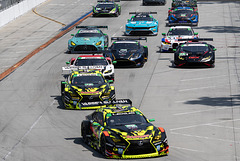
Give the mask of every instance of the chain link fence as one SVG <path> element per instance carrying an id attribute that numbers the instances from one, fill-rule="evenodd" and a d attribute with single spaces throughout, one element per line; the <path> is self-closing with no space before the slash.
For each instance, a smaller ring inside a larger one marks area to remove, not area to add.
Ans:
<path id="1" fill-rule="evenodd" d="M 0 0 L 0 12 L 18 3 L 24 0 Z"/>

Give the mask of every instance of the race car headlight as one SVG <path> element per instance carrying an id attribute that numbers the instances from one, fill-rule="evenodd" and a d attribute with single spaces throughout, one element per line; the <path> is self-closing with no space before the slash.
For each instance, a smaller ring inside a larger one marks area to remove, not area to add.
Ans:
<path id="1" fill-rule="evenodd" d="M 113 142 L 117 143 L 121 142 L 121 139 L 119 138 L 112 138 Z"/>
<path id="2" fill-rule="evenodd" d="M 184 60 L 184 57 L 179 56 L 178 58 L 181 60 Z"/>
<path id="3" fill-rule="evenodd" d="M 102 41 L 100 41 L 96 43 L 96 46 L 98 46 L 102 44 Z"/>
<path id="4" fill-rule="evenodd" d="M 175 20 L 173 17 L 170 18 L 172 21 Z"/>
<path id="5" fill-rule="evenodd" d="M 197 18 L 195 16 L 191 18 L 191 20 L 195 20 Z"/>
<path id="6" fill-rule="evenodd" d="M 72 41 L 71 40 L 71 45 L 73 46 L 77 45 Z"/>
<path id="7" fill-rule="evenodd" d="M 109 13 L 115 13 L 116 12 L 116 8 L 112 9 Z"/>
<path id="8" fill-rule="evenodd" d="M 140 57 L 141 56 L 140 53 L 136 53 L 132 54 L 132 55 L 131 59 L 136 59 Z"/>
<path id="9" fill-rule="evenodd" d="M 126 28 L 132 28 L 134 27 L 126 26 Z"/>
<path id="10" fill-rule="evenodd" d="M 171 45 L 171 43 L 166 42 L 162 42 L 162 43 L 167 45 Z"/>
<path id="11" fill-rule="evenodd" d="M 112 72 L 111 68 L 110 70 L 104 71 L 104 74 L 107 74 Z"/>
<path id="12" fill-rule="evenodd" d="M 154 142 L 161 141 L 161 134 L 159 135 L 154 136 L 153 141 Z"/>
<path id="13" fill-rule="evenodd" d="M 210 56 L 206 56 L 208 57 L 205 57 L 200 61 L 205 62 L 210 61 L 212 57 Z"/>

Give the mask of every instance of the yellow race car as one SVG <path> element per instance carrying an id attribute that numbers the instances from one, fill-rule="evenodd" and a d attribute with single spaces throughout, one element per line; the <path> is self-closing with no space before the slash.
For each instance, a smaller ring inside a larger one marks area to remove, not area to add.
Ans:
<path id="1" fill-rule="evenodd" d="M 96 105 L 91 105 L 91 102 L 102 101 L 108 101 L 115 100 L 115 88 L 108 83 L 113 83 L 113 80 L 106 80 L 103 75 L 99 70 L 78 70 L 76 71 L 72 71 L 71 75 L 65 76 L 66 80 L 61 82 L 61 94 L 63 102 L 64 105 L 66 109 L 96 109 L 104 106 L 99 105 L 95 106 Z M 88 102 L 88 106 L 84 106 L 84 107 L 81 106 L 81 102 Z"/>
<path id="2" fill-rule="evenodd" d="M 120 105 L 112 105 L 107 107 L 98 109 L 90 115 L 86 116 L 86 120 L 83 120 L 81 126 L 81 134 L 85 143 L 89 145 L 93 148 L 98 150 L 107 158 L 127 159 L 130 158 L 142 158 L 164 156 L 169 153 L 168 147 L 169 148 L 166 134 L 165 130 L 161 127 L 155 127 L 151 122 L 155 120 L 153 119 L 148 120 L 143 114 L 140 110 L 132 106 Z M 105 102 L 101 102 L 101 104 L 110 103 L 114 104 L 121 103 L 127 104 L 130 101 L 124 100 L 114 100 L 116 101 Z"/>

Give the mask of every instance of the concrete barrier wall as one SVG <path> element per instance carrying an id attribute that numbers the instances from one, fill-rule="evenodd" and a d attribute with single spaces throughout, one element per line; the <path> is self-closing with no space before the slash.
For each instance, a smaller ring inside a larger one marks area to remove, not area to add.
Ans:
<path id="1" fill-rule="evenodd" d="M 1 27 L 13 20 L 27 12 L 38 5 L 47 0 L 25 0 L 7 9 L 2 11 L 1 13 L 0 11 L 0 27 Z"/>

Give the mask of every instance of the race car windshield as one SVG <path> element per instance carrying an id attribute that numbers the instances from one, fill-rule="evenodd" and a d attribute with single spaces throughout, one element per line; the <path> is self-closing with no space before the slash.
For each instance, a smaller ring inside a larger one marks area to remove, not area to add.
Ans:
<path id="1" fill-rule="evenodd" d="M 176 10 L 178 11 L 174 11 L 173 14 L 180 15 L 181 16 L 186 15 L 190 15 L 195 13 L 191 10 Z"/>
<path id="2" fill-rule="evenodd" d="M 77 59 L 75 63 L 75 66 L 94 66 L 99 65 L 104 66 L 108 65 L 107 60 L 105 59 Z"/>
<path id="3" fill-rule="evenodd" d="M 168 32 L 169 37 L 170 36 L 179 35 L 193 35 L 193 34 L 192 30 L 184 29 L 174 29 Z"/>
<path id="4" fill-rule="evenodd" d="M 193 52 L 191 53 L 198 52 L 204 52 L 208 51 L 208 47 L 206 46 L 184 46 L 182 47 L 181 47 L 180 51 L 189 52 Z"/>
<path id="5" fill-rule="evenodd" d="M 75 37 L 100 37 L 103 35 L 101 33 L 97 33 L 85 32 L 87 33 L 81 32 L 83 33 L 77 33 Z"/>
<path id="6" fill-rule="evenodd" d="M 119 115 L 113 115 L 107 119 L 107 125 L 110 126 L 118 126 L 132 124 L 138 124 L 147 123 L 146 119 L 142 116 L 138 114 L 128 114 L 124 115 L 126 114 L 122 115 L 121 114 Z"/>
<path id="7" fill-rule="evenodd" d="M 116 43 L 114 44 L 113 45 L 113 49 L 130 49 L 130 50 L 134 49 L 138 49 L 138 44 L 136 43 Z"/>
<path id="8" fill-rule="evenodd" d="M 115 7 L 114 4 L 99 4 L 95 7 L 98 8 L 110 8 L 110 9 Z"/>
<path id="9" fill-rule="evenodd" d="M 72 85 L 76 86 L 89 87 L 97 87 L 105 83 L 103 77 L 99 76 L 78 76 L 74 77 L 72 81 Z"/>
<path id="10" fill-rule="evenodd" d="M 146 16 L 135 16 L 130 20 L 133 21 L 153 21 L 153 17 L 152 19 L 149 15 L 144 15 Z"/>

